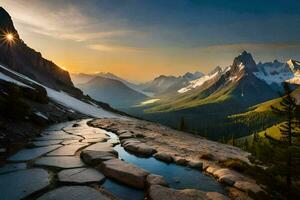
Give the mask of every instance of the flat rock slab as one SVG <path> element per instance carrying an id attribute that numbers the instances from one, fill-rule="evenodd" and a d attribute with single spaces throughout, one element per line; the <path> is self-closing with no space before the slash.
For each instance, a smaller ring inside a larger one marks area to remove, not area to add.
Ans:
<path id="1" fill-rule="evenodd" d="M 93 134 L 85 134 L 81 136 L 84 137 L 86 139 L 102 139 L 100 138 L 105 139 L 109 139 L 107 138 L 109 137 L 104 134 L 95 133 Z"/>
<path id="2" fill-rule="evenodd" d="M 133 153 L 138 155 L 147 156 L 147 157 L 153 155 L 157 151 L 153 148 L 144 143 L 140 142 L 136 140 L 131 140 L 129 139 L 125 141 L 127 142 L 123 142 L 122 144 L 125 150 L 126 150 Z"/>
<path id="3" fill-rule="evenodd" d="M 101 173 L 94 169 L 90 168 L 75 168 L 77 169 L 72 169 L 64 170 L 58 173 L 58 178 L 60 182 L 74 183 L 79 184 L 83 184 L 97 182 L 103 182 L 105 178 L 105 176 Z"/>
<path id="4" fill-rule="evenodd" d="M 100 164 L 101 162 L 117 158 L 118 154 L 117 153 L 105 152 L 97 151 L 83 150 L 80 155 L 83 162 L 87 164 L 88 165 L 92 166 L 96 166 Z"/>
<path id="5" fill-rule="evenodd" d="M 113 144 L 107 142 L 105 143 L 97 143 L 90 146 L 84 149 L 85 150 L 95 151 L 108 152 L 115 154 L 117 153 L 116 150 L 113 149 Z"/>
<path id="6" fill-rule="evenodd" d="M 41 156 L 62 146 L 63 145 L 50 145 L 52 146 L 41 147 L 29 149 L 24 149 L 15 154 L 7 159 L 10 161 L 26 161 L 34 159 Z"/>
<path id="7" fill-rule="evenodd" d="M 51 191 L 43 195 L 36 200 L 110 200 L 115 199 L 110 197 L 109 197 L 102 193 L 101 192 L 89 187 L 85 186 L 66 186 Z"/>
<path id="8" fill-rule="evenodd" d="M 52 167 L 65 168 L 74 168 L 83 167 L 84 165 L 84 164 L 80 159 L 80 158 L 68 156 L 59 156 L 55 157 L 44 157 L 40 158 L 34 162 L 35 165 Z"/>
<path id="9" fill-rule="evenodd" d="M 149 174 L 149 172 L 134 165 L 125 162 L 118 159 L 110 159 L 112 160 L 105 161 L 100 164 L 99 167 L 103 174 L 118 181 L 133 187 L 142 189 L 145 187 L 146 183 L 146 178 Z"/>
<path id="10" fill-rule="evenodd" d="M 149 192 L 149 196 L 151 200 L 208 200 L 208 198 L 206 195 L 206 193 L 199 190 L 191 189 L 177 190 L 170 188 L 165 187 L 158 185 L 154 185 L 150 187 Z"/>
<path id="11" fill-rule="evenodd" d="M 38 147 L 46 146 L 55 145 L 59 144 L 60 143 L 64 141 L 62 140 L 51 140 L 47 141 L 34 141 L 33 144 Z"/>
<path id="12" fill-rule="evenodd" d="M 80 149 L 84 147 L 90 145 L 86 143 L 84 144 L 85 143 L 81 144 L 77 143 L 75 144 L 71 144 L 63 146 L 47 154 L 47 155 L 52 156 L 71 156 L 75 155 L 76 152 Z"/>
<path id="13" fill-rule="evenodd" d="M 35 169 L 31 169 L 19 171 L 12 173 L 1 175 L 0 176 L 0 199 L 7 200 L 18 200 L 23 198 L 48 186 L 50 183 L 49 175 L 47 171 L 42 169 L 36 168 Z"/>
<path id="14" fill-rule="evenodd" d="M 61 143 L 64 145 L 73 144 L 73 143 L 77 143 L 81 140 L 65 140 Z"/>
<path id="15" fill-rule="evenodd" d="M 95 138 L 83 139 L 82 142 L 91 143 L 102 142 L 106 142 L 107 140 L 107 138 L 103 138 L 105 137 L 101 138 Z"/>
<path id="16" fill-rule="evenodd" d="M 79 140 L 84 138 L 78 136 L 65 133 L 56 133 L 54 134 L 50 134 L 44 135 L 40 137 L 35 138 L 36 141 L 55 140 L 75 140 L 75 139 Z"/>
<path id="17" fill-rule="evenodd" d="M 4 166 L 0 167 L 0 174 L 12 172 L 21 170 L 26 169 L 27 166 L 26 163 L 16 163 L 12 164 L 5 164 Z"/>

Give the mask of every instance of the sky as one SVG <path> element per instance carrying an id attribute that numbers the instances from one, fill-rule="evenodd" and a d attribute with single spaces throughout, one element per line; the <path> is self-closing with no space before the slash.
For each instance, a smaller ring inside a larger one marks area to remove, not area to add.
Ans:
<path id="1" fill-rule="evenodd" d="M 9 12 L 21 37 L 29 46 L 42 53 L 44 57 L 73 73 L 85 73 L 110 72 L 132 81 L 139 82 L 147 81 L 161 74 L 170 75 L 180 75 L 189 72 L 200 71 L 206 73 L 218 66 L 229 66 L 235 57 L 244 50 L 251 52 L 256 61 L 271 61 L 275 59 L 285 61 L 292 58 L 300 61 L 300 0 L 253 0 L 249 1 L 233 0 L 89 0 L 85 1 L 67 0 L 0 0 L 0 5 Z"/>

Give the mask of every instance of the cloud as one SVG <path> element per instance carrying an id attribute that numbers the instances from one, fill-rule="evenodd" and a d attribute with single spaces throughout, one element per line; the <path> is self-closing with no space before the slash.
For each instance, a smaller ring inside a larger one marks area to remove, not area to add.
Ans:
<path id="1" fill-rule="evenodd" d="M 14 1 L 7 0 L 3 0 L 3 4 L 12 16 L 14 21 L 21 25 L 28 30 L 35 33 L 48 36 L 59 39 L 66 40 L 71 40 L 79 42 L 98 39 L 117 37 L 128 35 L 133 33 L 134 31 L 129 30 L 117 29 L 108 25 L 107 22 L 101 22 L 101 20 L 90 17 L 79 8 L 79 7 L 72 4 L 60 4 L 60 7 L 54 6 L 56 7 L 51 6 L 45 2 L 41 1 L 27 0 L 32 3 L 18 0 Z"/>
<path id="2" fill-rule="evenodd" d="M 295 43 L 290 42 L 284 43 L 286 42 L 279 43 L 275 42 L 277 43 L 243 43 L 231 44 L 217 45 L 213 45 L 202 47 L 197 47 L 193 49 L 196 49 L 204 51 L 223 51 L 225 50 L 230 51 L 239 50 L 237 51 L 246 50 L 254 51 L 267 50 L 281 50 L 296 49 L 300 48 L 300 43 L 298 42 L 293 42 Z"/>
<path id="3" fill-rule="evenodd" d="M 90 49 L 99 51 L 108 52 L 138 52 L 145 51 L 145 49 L 144 48 L 140 48 L 127 46 L 108 45 L 102 44 L 95 44 L 91 45 L 86 46 Z"/>

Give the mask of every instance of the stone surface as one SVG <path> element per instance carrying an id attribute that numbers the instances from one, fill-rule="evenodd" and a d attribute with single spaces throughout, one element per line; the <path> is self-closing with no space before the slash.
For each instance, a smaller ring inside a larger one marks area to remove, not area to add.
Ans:
<path id="1" fill-rule="evenodd" d="M 34 145 L 39 147 L 46 146 L 55 145 L 60 143 L 64 141 L 62 140 L 51 140 L 47 141 L 34 141 L 33 143 Z"/>
<path id="2" fill-rule="evenodd" d="M 94 166 L 98 165 L 102 162 L 108 160 L 117 158 L 118 154 L 117 153 L 105 152 L 101 151 L 97 151 L 83 150 L 80 155 L 83 162 L 87 164 L 87 165 Z"/>
<path id="3" fill-rule="evenodd" d="M 217 192 L 209 192 L 206 194 L 209 200 L 230 200 L 230 198 L 224 195 Z"/>
<path id="4" fill-rule="evenodd" d="M 57 157 L 43 157 L 38 159 L 33 163 L 36 165 L 46 166 L 50 167 L 67 168 L 74 168 L 83 167 L 84 165 L 84 163 L 79 159 L 81 158 L 66 156 L 59 156 Z"/>
<path id="5" fill-rule="evenodd" d="M 234 183 L 234 187 L 238 188 L 240 190 L 246 192 L 250 192 L 248 191 L 255 193 L 263 192 L 262 188 L 258 185 L 254 183 L 252 183 L 245 181 L 237 181 Z"/>
<path id="6" fill-rule="evenodd" d="M 109 200 L 113 199 L 98 191 L 92 188 L 85 186 L 63 186 L 65 187 L 58 188 L 47 193 L 38 198 L 37 200 Z"/>
<path id="7" fill-rule="evenodd" d="M 76 152 L 80 149 L 84 147 L 90 145 L 86 143 L 84 144 L 85 143 L 81 144 L 77 143 L 75 144 L 71 144 L 63 146 L 47 154 L 47 155 L 52 156 L 71 156 L 75 155 Z"/>
<path id="8" fill-rule="evenodd" d="M 209 166 L 206 168 L 206 172 L 207 172 L 213 175 L 216 171 L 220 169 L 220 167 L 214 166 Z"/>
<path id="9" fill-rule="evenodd" d="M 64 145 L 73 144 L 73 143 L 77 143 L 81 140 L 65 140 L 61 143 Z"/>
<path id="10" fill-rule="evenodd" d="M 174 162 L 179 165 L 187 165 L 188 163 L 188 161 L 184 158 L 180 156 L 176 156 L 174 157 L 173 158 Z"/>
<path id="11" fill-rule="evenodd" d="M 73 140 L 78 139 L 76 140 L 84 139 L 78 136 L 65 133 L 57 133 L 55 134 L 43 135 L 43 136 L 35 138 L 36 141 L 52 140 Z"/>
<path id="12" fill-rule="evenodd" d="M 132 133 L 126 132 L 127 133 L 123 133 L 119 135 L 119 139 L 121 140 L 131 138 L 133 137 Z"/>
<path id="13" fill-rule="evenodd" d="M 101 142 L 106 142 L 107 140 L 107 138 L 93 138 L 89 139 L 84 139 L 80 142 L 92 143 Z"/>
<path id="14" fill-rule="evenodd" d="M 203 170 L 203 163 L 200 161 L 189 161 L 188 164 L 189 167 L 201 170 Z"/>
<path id="15" fill-rule="evenodd" d="M 170 188 L 165 187 L 158 185 L 152 185 L 149 190 L 149 198 L 152 200 L 207 200 L 208 198 L 206 195 L 206 193 L 198 190 L 192 189 L 177 190 Z"/>
<path id="16" fill-rule="evenodd" d="M 102 174 L 96 170 L 91 168 L 75 168 L 77 169 L 73 169 L 63 170 L 58 173 L 58 178 L 60 182 L 64 182 L 82 184 L 96 182 L 103 182 L 105 178 L 103 174 Z"/>
<path id="17" fill-rule="evenodd" d="M 151 175 L 148 175 L 146 181 L 147 179 L 147 184 L 148 186 L 155 185 L 168 186 L 168 184 L 164 178 L 163 176 L 153 174 L 149 174 Z"/>
<path id="18" fill-rule="evenodd" d="M 45 170 L 37 168 L 35 169 L 31 169 L 19 171 L 7 174 L 1 175 L 0 176 L 0 199 L 7 200 L 18 200 L 23 198 L 27 196 L 44 188 L 50 184 L 50 180 L 49 175 L 46 170 Z"/>
<path id="19" fill-rule="evenodd" d="M 11 172 L 17 171 L 21 170 L 26 169 L 27 165 L 26 167 L 26 163 L 17 163 L 13 164 L 5 164 L 4 166 L 0 167 L 0 174 Z"/>
<path id="20" fill-rule="evenodd" d="M 24 149 L 15 154 L 7 159 L 10 161 L 26 161 L 34 159 L 41 156 L 62 146 L 63 145 L 50 145 L 52 146 L 41 147 L 29 149 Z"/>
<path id="21" fill-rule="evenodd" d="M 98 151 L 110 151 L 112 149 L 113 145 L 110 143 L 98 143 L 94 144 L 86 148 L 85 149 L 85 150 Z"/>
<path id="22" fill-rule="evenodd" d="M 132 153 L 144 156 L 152 156 L 156 151 L 155 149 L 149 146 L 144 143 L 134 140 L 128 140 L 122 144 L 124 148 L 124 149 Z"/>
<path id="23" fill-rule="evenodd" d="M 106 161 L 102 162 L 99 166 L 99 168 L 103 174 L 118 181 L 136 188 L 140 188 L 141 189 L 145 187 L 146 179 L 147 175 L 150 173 L 143 169 L 139 168 L 134 165 L 125 162 L 118 159 L 113 159 Z"/>
<path id="24" fill-rule="evenodd" d="M 157 159 L 165 162 L 170 163 L 174 160 L 173 159 L 171 155 L 165 152 L 159 152 L 155 154 L 154 153 L 154 157 Z"/>

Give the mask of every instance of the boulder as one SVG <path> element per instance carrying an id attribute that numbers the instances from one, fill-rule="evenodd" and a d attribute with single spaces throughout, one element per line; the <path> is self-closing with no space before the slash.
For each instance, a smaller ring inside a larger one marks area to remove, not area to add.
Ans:
<path id="1" fill-rule="evenodd" d="M 146 178 L 149 174 L 149 172 L 148 172 L 143 169 L 139 168 L 134 165 L 125 162 L 118 159 L 112 159 L 102 162 L 99 166 L 99 168 L 103 174 L 111 178 L 128 185 L 133 187 L 142 189 L 145 187 L 146 179 Z"/>
<path id="2" fill-rule="evenodd" d="M 135 154 L 149 157 L 153 155 L 156 151 L 155 149 L 151 147 L 144 143 L 135 140 L 131 141 L 129 140 L 123 143 L 123 145 L 124 149 L 130 152 Z"/>
<path id="3" fill-rule="evenodd" d="M 189 161 L 188 164 L 189 167 L 201 170 L 203 170 L 203 163 L 200 161 Z"/>
<path id="4" fill-rule="evenodd" d="M 133 134 L 129 132 L 125 132 L 127 133 L 123 133 L 119 135 L 119 139 L 121 140 L 131 138 L 133 137 Z"/>
<path id="5" fill-rule="evenodd" d="M 84 163 L 91 166 L 96 166 L 100 164 L 101 162 L 106 161 L 108 160 L 117 158 L 118 154 L 116 151 L 114 153 L 110 152 L 100 151 L 95 151 L 85 150 L 81 152 L 80 156 Z"/>
<path id="6" fill-rule="evenodd" d="M 208 198 L 206 195 L 206 193 L 199 190 L 191 189 L 177 190 L 170 188 L 165 187 L 158 185 L 152 185 L 149 190 L 149 199 L 154 200 L 207 200 Z"/>
<path id="7" fill-rule="evenodd" d="M 147 176 L 147 184 L 148 186 L 155 185 L 168 186 L 168 184 L 164 178 L 163 176 L 152 174 L 151 174 Z"/>
<path id="8" fill-rule="evenodd" d="M 173 159 L 171 155 L 165 152 L 159 152 L 155 154 L 154 153 L 154 157 L 157 159 L 165 162 L 170 163 L 174 160 Z"/>
<path id="9" fill-rule="evenodd" d="M 206 168 L 206 172 L 213 175 L 215 172 L 216 171 L 220 169 L 219 167 L 209 166 Z"/>
<path id="10" fill-rule="evenodd" d="M 179 156 L 174 156 L 176 157 L 173 157 L 174 162 L 179 165 L 185 165 L 183 166 L 187 165 L 188 161 L 184 158 Z"/>

